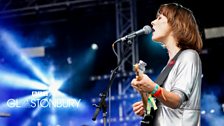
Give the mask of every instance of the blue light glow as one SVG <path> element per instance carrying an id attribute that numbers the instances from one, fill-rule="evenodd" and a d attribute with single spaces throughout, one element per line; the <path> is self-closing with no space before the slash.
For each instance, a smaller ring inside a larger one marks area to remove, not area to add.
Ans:
<path id="1" fill-rule="evenodd" d="M 94 43 L 91 45 L 91 47 L 93 50 L 97 50 L 98 49 L 98 45 Z"/>
<path id="2" fill-rule="evenodd" d="M 1 39 L 6 43 L 6 47 L 10 50 L 12 50 L 12 52 L 20 57 L 19 61 L 23 64 L 28 66 L 33 72 L 35 74 L 45 83 L 49 83 L 48 80 L 45 75 L 41 74 L 44 73 L 39 70 L 41 69 L 38 69 L 34 63 L 26 56 L 27 55 L 22 53 L 24 52 L 22 52 L 20 47 L 18 47 L 17 42 L 15 37 L 6 31 L 0 31 Z"/>
<path id="3" fill-rule="evenodd" d="M 0 79 L 1 85 L 5 85 L 3 86 L 8 87 L 20 89 L 22 88 L 27 89 L 31 89 L 46 90 L 49 88 L 44 84 L 40 82 L 34 80 L 30 80 L 32 79 L 28 77 L 27 76 L 14 73 L 10 72 L 10 73 L 6 71 L 0 71 Z"/>

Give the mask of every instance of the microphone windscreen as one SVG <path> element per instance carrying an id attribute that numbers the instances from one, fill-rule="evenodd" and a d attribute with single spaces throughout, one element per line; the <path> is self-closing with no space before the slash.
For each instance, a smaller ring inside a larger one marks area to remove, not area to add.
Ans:
<path id="1" fill-rule="evenodd" d="M 144 34 L 148 34 L 151 33 L 152 29 L 150 26 L 146 25 L 143 27 L 144 33 Z"/>

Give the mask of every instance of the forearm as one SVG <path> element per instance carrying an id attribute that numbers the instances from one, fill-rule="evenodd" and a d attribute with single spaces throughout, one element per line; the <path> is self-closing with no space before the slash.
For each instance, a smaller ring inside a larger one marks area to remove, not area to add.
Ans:
<path id="1" fill-rule="evenodd" d="M 180 96 L 172 92 L 166 91 L 164 88 L 158 87 L 162 89 L 159 89 L 162 91 L 161 95 L 157 96 L 155 96 L 157 99 L 165 105 L 169 107 L 174 109 L 178 107 L 179 107 L 181 100 Z"/>

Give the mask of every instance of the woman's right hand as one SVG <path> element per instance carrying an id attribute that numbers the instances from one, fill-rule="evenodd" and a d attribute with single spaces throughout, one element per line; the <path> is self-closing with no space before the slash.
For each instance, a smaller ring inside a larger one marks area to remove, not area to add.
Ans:
<path id="1" fill-rule="evenodd" d="M 144 108 L 143 103 L 144 102 L 141 101 L 137 102 L 132 105 L 134 113 L 137 115 L 142 116 L 144 115 Z"/>

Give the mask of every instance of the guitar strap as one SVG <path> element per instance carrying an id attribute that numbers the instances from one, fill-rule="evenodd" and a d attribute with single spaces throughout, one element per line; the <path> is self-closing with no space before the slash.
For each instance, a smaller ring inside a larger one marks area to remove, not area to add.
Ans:
<path id="1" fill-rule="evenodd" d="M 159 75 L 155 81 L 155 83 L 156 83 L 161 86 L 163 86 L 164 82 L 168 76 L 169 74 L 169 73 L 173 67 L 178 57 L 182 51 L 181 49 L 174 57 L 167 65 L 163 71 L 162 69 L 162 71 Z"/>
<path id="2" fill-rule="evenodd" d="M 181 54 L 182 50 L 180 50 L 174 57 L 166 66 L 160 73 L 155 81 L 155 83 L 156 83 L 162 87 L 165 81 L 174 65 L 179 55 Z M 153 119 L 156 115 L 155 115 L 156 113 L 154 109 L 153 108 L 150 114 L 151 115 L 148 115 L 144 116 L 143 120 L 141 122 L 141 126 L 151 126 L 155 125 L 152 123 L 154 122 Z M 152 124 L 154 125 L 151 125 Z"/>

